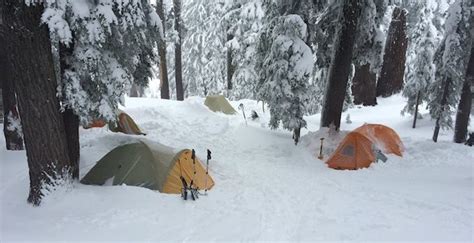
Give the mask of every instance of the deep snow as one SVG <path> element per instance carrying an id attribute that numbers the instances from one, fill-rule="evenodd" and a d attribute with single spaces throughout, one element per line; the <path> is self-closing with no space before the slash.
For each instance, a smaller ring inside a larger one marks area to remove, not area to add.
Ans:
<path id="1" fill-rule="evenodd" d="M 399 133 L 407 149 L 403 158 L 389 155 L 388 162 L 373 164 L 370 168 L 354 171 L 338 171 L 327 168 L 324 163 L 316 158 L 319 144 L 318 132 L 303 137 L 300 145 L 294 146 L 290 131 L 267 129 L 269 113 L 262 114 L 261 105 L 250 99 L 232 103 L 235 108 L 242 102 L 245 106 L 247 117 L 254 108 L 261 117 L 259 121 L 248 121 L 248 127 L 240 114 L 231 116 L 209 111 L 203 104 L 203 98 L 192 97 L 182 102 L 153 99 L 128 98 L 124 110 L 130 114 L 147 134 L 147 138 L 176 148 L 195 148 L 199 157 L 204 158 L 206 149 L 212 149 L 211 173 L 217 185 L 208 194 L 195 201 L 182 201 L 178 195 L 161 194 L 144 188 L 125 186 L 88 186 L 77 183 L 60 188 L 46 197 L 40 207 L 34 208 L 26 203 L 29 181 L 25 153 L 5 151 L 4 138 L 0 135 L 0 193 L 1 209 L 0 242 L 19 240 L 36 241 L 73 240 L 90 241 L 109 240 L 146 241 L 167 240 L 185 241 L 252 240 L 281 240 L 298 241 L 303 240 L 420 241 L 473 241 L 474 215 L 473 200 L 474 148 L 451 143 L 452 131 L 442 131 L 438 144 L 431 141 L 433 122 L 428 118 L 418 121 L 418 129 L 411 129 L 411 116 L 401 117 L 400 112 L 405 102 L 400 96 L 380 100 L 377 107 L 356 107 L 343 114 L 344 119 L 349 112 L 352 124 L 342 123 L 342 129 L 350 130 L 366 122 L 387 124 Z M 112 133 L 104 129 L 81 130 L 81 176 L 85 175 L 99 158 L 118 145 L 132 142 L 140 137 Z M 308 129 L 303 129 L 302 134 L 319 129 L 319 115 L 307 117 Z"/>

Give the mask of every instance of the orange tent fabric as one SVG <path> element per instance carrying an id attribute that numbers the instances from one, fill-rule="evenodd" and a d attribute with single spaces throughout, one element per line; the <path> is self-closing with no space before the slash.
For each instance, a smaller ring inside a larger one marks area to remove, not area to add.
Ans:
<path id="1" fill-rule="evenodd" d="M 367 168 L 376 158 L 374 151 L 375 147 L 381 150 L 385 153 L 392 153 L 401 156 L 404 149 L 403 143 L 397 133 L 392 129 L 383 125 L 377 124 L 365 124 L 349 133 L 342 141 L 334 153 L 330 156 L 326 162 L 330 168 L 337 169 L 350 169 Z"/>

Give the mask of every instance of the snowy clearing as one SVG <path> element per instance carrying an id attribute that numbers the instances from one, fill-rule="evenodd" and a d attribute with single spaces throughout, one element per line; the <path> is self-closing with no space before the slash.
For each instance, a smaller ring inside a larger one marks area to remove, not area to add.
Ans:
<path id="1" fill-rule="evenodd" d="M 427 116 L 419 121 L 417 129 L 411 129 L 411 117 L 399 115 L 406 102 L 399 95 L 385 99 L 379 99 L 376 107 L 353 108 L 343 114 L 342 130 L 352 130 L 365 122 L 386 124 L 397 131 L 405 144 L 406 150 L 403 158 L 389 155 L 386 163 L 372 164 L 370 168 L 354 171 L 339 171 L 330 169 L 316 157 L 319 141 L 312 133 L 303 137 L 300 145 L 294 146 L 290 131 L 268 129 L 269 113 L 262 114 L 261 104 L 251 100 L 231 102 L 235 109 L 241 102 L 245 105 L 247 118 L 253 108 L 261 116 L 259 121 L 248 121 L 248 127 L 240 114 L 230 116 L 211 112 L 203 104 L 203 98 L 192 97 L 182 102 L 140 98 L 127 98 L 124 110 L 133 117 L 149 139 L 177 148 L 194 148 L 200 158 L 205 158 L 206 148 L 213 150 L 210 171 L 217 185 L 208 194 L 195 201 L 184 201 L 177 195 L 162 194 L 143 188 L 127 186 L 88 186 L 77 183 L 60 188 L 46 197 L 39 208 L 35 208 L 26 203 L 29 187 L 26 153 L 6 151 L 4 138 L 0 135 L 0 187 L 1 215 L 0 241 L 90 241 L 110 240 L 143 241 L 172 240 L 176 241 L 267 240 L 382 241 L 473 241 L 474 215 L 474 148 L 452 143 L 452 131 L 442 131 L 438 144 L 431 141 L 433 122 Z M 111 133 L 104 128 L 85 130 L 81 129 L 81 178 L 105 154 L 118 145 L 133 142 L 142 137 Z M 320 115 L 305 117 L 309 126 L 301 133 L 318 130 Z M 345 122 L 346 114 L 350 114 L 351 124 Z"/>

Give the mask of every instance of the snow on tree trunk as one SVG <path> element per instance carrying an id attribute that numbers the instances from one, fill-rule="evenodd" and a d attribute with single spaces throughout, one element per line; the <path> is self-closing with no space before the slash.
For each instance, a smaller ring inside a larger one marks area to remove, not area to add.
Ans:
<path id="1" fill-rule="evenodd" d="M 167 33 L 166 32 L 165 25 L 163 25 L 163 35 L 159 39 L 159 44 L 158 49 L 160 60 L 159 70 L 160 74 L 160 86 L 161 98 L 164 99 L 170 99 L 169 83 L 168 79 L 168 75 L 166 55 L 166 43 L 164 35 Z M 163 22 L 164 22 L 163 0 L 157 0 L 156 10 L 158 15 Z"/>
<path id="2" fill-rule="evenodd" d="M 458 143 L 462 143 L 466 141 L 467 131 L 471 109 L 472 104 L 471 91 L 471 84 L 474 83 L 474 44 L 470 51 L 471 52 L 468 66 L 462 90 L 461 96 L 458 107 L 455 124 L 454 142 Z"/>
<path id="3" fill-rule="evenodd" d="M 334 55 L 332 60 L 328 77 L 327 86 L 321 118 L 321 127 L 328 127 L 332 125 L 338 130 L 340 126 L 341 118 L 348 81 L 351 70 L 353 48 L 355 41 L 355 37 L 354 32 L 356 31 L 361 12 L 361 8 L 357 0 L 350 0 L 345 2 L 342 11 L 340 22 L 341 24 L 338 36 L 335 44 Z"/>
<path id="4" fill-rule="evenodd" d="M 361 104 L 365 106 L 373 106 L 377 104 L 376 99 L 376 74 L 370 71 L 370 64 L 366 64 L 361 66 L 356 66 L 354 78 L 352 80 L 352 94 L 354 98 L 354 104 L 358 105 Z"/>
<path id="5" fill-rule="evenodd" d="M 182 44 L 181 21 L 181 0 L 173 0 L 174 12 L 175 16 L 175 31 L 177 32 L 178 38 L 175 44 L 175 70 L 176 90 L 176 94 L 177 100 L 181 101 L 184 100 L 183 78 L 182 77 L 182 49 L 181 51 Z"/>
<path id="6" fill-rule="evenodd" d="M 407 45 L 406 24 L 406 11 L 396 6 L 393 12 L 392 17 L 386 42 L 381 72 L 377 84 L 377 96 L 387 97 L 392 95 L 401 91 L 403 87 L 406 56 Z"/>
<path id="7" fill-rule="evenodd" d="M 59 111 L 60 107 L 56 92 L 57 83 L 55 74 L 48 29 L 46 25 L 40 25 L 43 11 L 42 4 L 27 6 L 23 1 L 13 0 L 6 0 L 1 3 L 5 5 L 2 12 L 8 31 L 4 37 L 8 45 L 9 54 L 6 59 L 11 65 L 12 72 L 15 77 L 15 89 L 17 93 L 22 126 L 24 133 L 30 180 L 30 189 L 28 201 L 34 205 L 39 205 L 43 196 L 44 185 L 53 184 L 57 178 L 70 178 L 70 167 L 65 130 L 62 117 Z"/>

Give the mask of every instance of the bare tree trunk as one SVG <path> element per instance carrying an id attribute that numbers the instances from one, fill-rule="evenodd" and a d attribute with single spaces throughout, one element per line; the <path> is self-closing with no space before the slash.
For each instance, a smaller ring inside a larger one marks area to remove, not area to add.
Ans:
<path id="1" fill-rule="evenodd" d="M 376 105 L 376 74 L 370 71 L 370 64 L 366 64 L 361 66 L 356 66 L 354 78 L 352 80 L 352 94 L 354 98 L 354 104 L 358 105 L 361 104 L 365 106 L 372 106 Z"/>
<path id="2" fill-rule="evenodd" d="M 176 90 L 177 100 L 181 101 L 184 100 L 184 95 L 182 75 L 182 52 L 181 47 L 182 43 L 181 24 L 181 1 L 179 0 L 173 0 L 175 17 L 175 27 L 178 34 L 178 40 L 176 44 L 175 42 L 175 70 Z"/>
<path id="3" fill-rule="evenodd" d="M 8 67 L 6 60 L 6 44 L 4 38 L 0 38 L 0 79 L 1 83 L 0 87 L 2 90 L 2 102 L 3 110 L 2 108 L 3 129 L 6 145 L 7 150 L 24 150 L 23 139 L 21 131 L 20 119 L 17 107 L 17 102 L 12 79 L 11 72 Z"/>
<path id="4" fill-rule="evenodd" d="M 471 109 L 472 104 L 471 89 L 471 83 L 474 83 L 474 45 L 471 49 L 471 52 L 467 70 L 466 73 L 462 91 L 460 100 L 458 106 L 456 117 L 455 126 L 454 143 L 462 143 L 466 141 L 467 131 Z"/>
<path id="5" fill-rule="evenodd" d="M 441 115 L 444 111 L 445 106 L 447 102 L 447 98 L 449 90 L 450 82 L 451 84 L 451 79 L 449 78 L 447 78 L 445 83 L 444 88 L 443 94 L 440 106 L 441 106 L 441 110 L 440 114 L 437 119 L 435 125 L 434 133 L 433 134 L 433 138 L 432 138 L 434 142 L 437 142 L 438 137 L 440 129 L 440 123 Z"/>
<path id="6" fill-rule="evenodd" d="M 361 12 L 361 7 L 357 0 L 348 0 L 344 2 L 343 13 L 340 21 L 342 26 L 339 31 L 338 38 L 335 47 L 334 53 L 328 77 L 328 81 L 322 113 L 321 120 L 321 127 L 328 127 L 332 125 L 338 130 L 340 126 L 341 116 L 349 77 L 351 69 L 353 49 L 355 38 L 354 32 L 356 31 Z"/>
<path id="7" fill-rule="evenodd" d="M 406 24 L 406 17 L 407 11 L 396 6 L 393 11 L 392 17 L 385 46 L 382 69 L 377 83 L 377 96 L 387 97 L 399 92 L 402 90 L 404 82 L 404 75 L 406 56 L 407 45 Z"/>
<path id="8" fill-rule="evenodd" d="M 415 109 L 413 124 L 412 128 L 416 128 L 416 125 L 418 113 L 418 109 L 421 96 L 421 91 L 418 91 L 416 100 Z"/>
<path id="9" fill-rule="evenodd" d="M 165 29 L 165 20 L 163 8 L 163 0 L 157 0 L 156 9 L 157 13 L 162 21 L 163 23 L 163 35 L 160 39 L 159 41 L 158 50 L 160 58 L 160 64 L 159 68 L 160 72 L 160 82 L 161 82 L 160 86 L 161 98 L 164 99 L 170 99 L 169 85 L 168 78 L 167 67 L 166 52 Z"/>
<path id="10" fill-rule="evenodd" d="M 5 38 L 9 51 L 7 58 L 15 83 L 15 89 L 17 93 L 22 126 L 24 134 L 30 178 L 30 189 L 28 201 L 34 205 L 39 205 L 43 196 L 42 191 L 44 184 L 52 184 L 54 179 L 71 175 L 66 137 L 63 120 L 59 110 L 59 102 L 56 96 L 56 89 L 57 85 L 48 30 L 46 25 L 40 23 L 44 7 L 40 4 L 27 6 L 24 1 L 12 0 L 3 0 L 0 4 L 4 20 L 7 28 Z"/>
<path id="11" fill-rule="evenodd" d="M 228 48 L 227 51 L 227 73 L 227 88 L 228 90 L 232 90 L 233 89 L 232 78 L 235 71 L 235 68 L 233 64 L 232 63 L 232 52 L 231 48 Z M 227 34 L 227 41 L 229 41 L 233 39 L 233 35 L 229 34 Z"/>
<path id="12" fill-rule="evenodd" d="M 79 118 L 70 107 L 66 107 L 64 112 L 62 113 L 63 119 L 66 135 L 68 151 L 70 162 L 70 166 L 72 171 L 72 175 L 73 179 L 79 179 L 79 167 L 80 151 L 79 128 L 80 123 Z M 72 56 L 74 48 L 74 43 L 70 43 L 68 47 L 60 43 L 59 46 L 59 51 L 60 73 L 62 78 L 64 71 L 70 67 L 68 62 L 68 57 Z"/>

